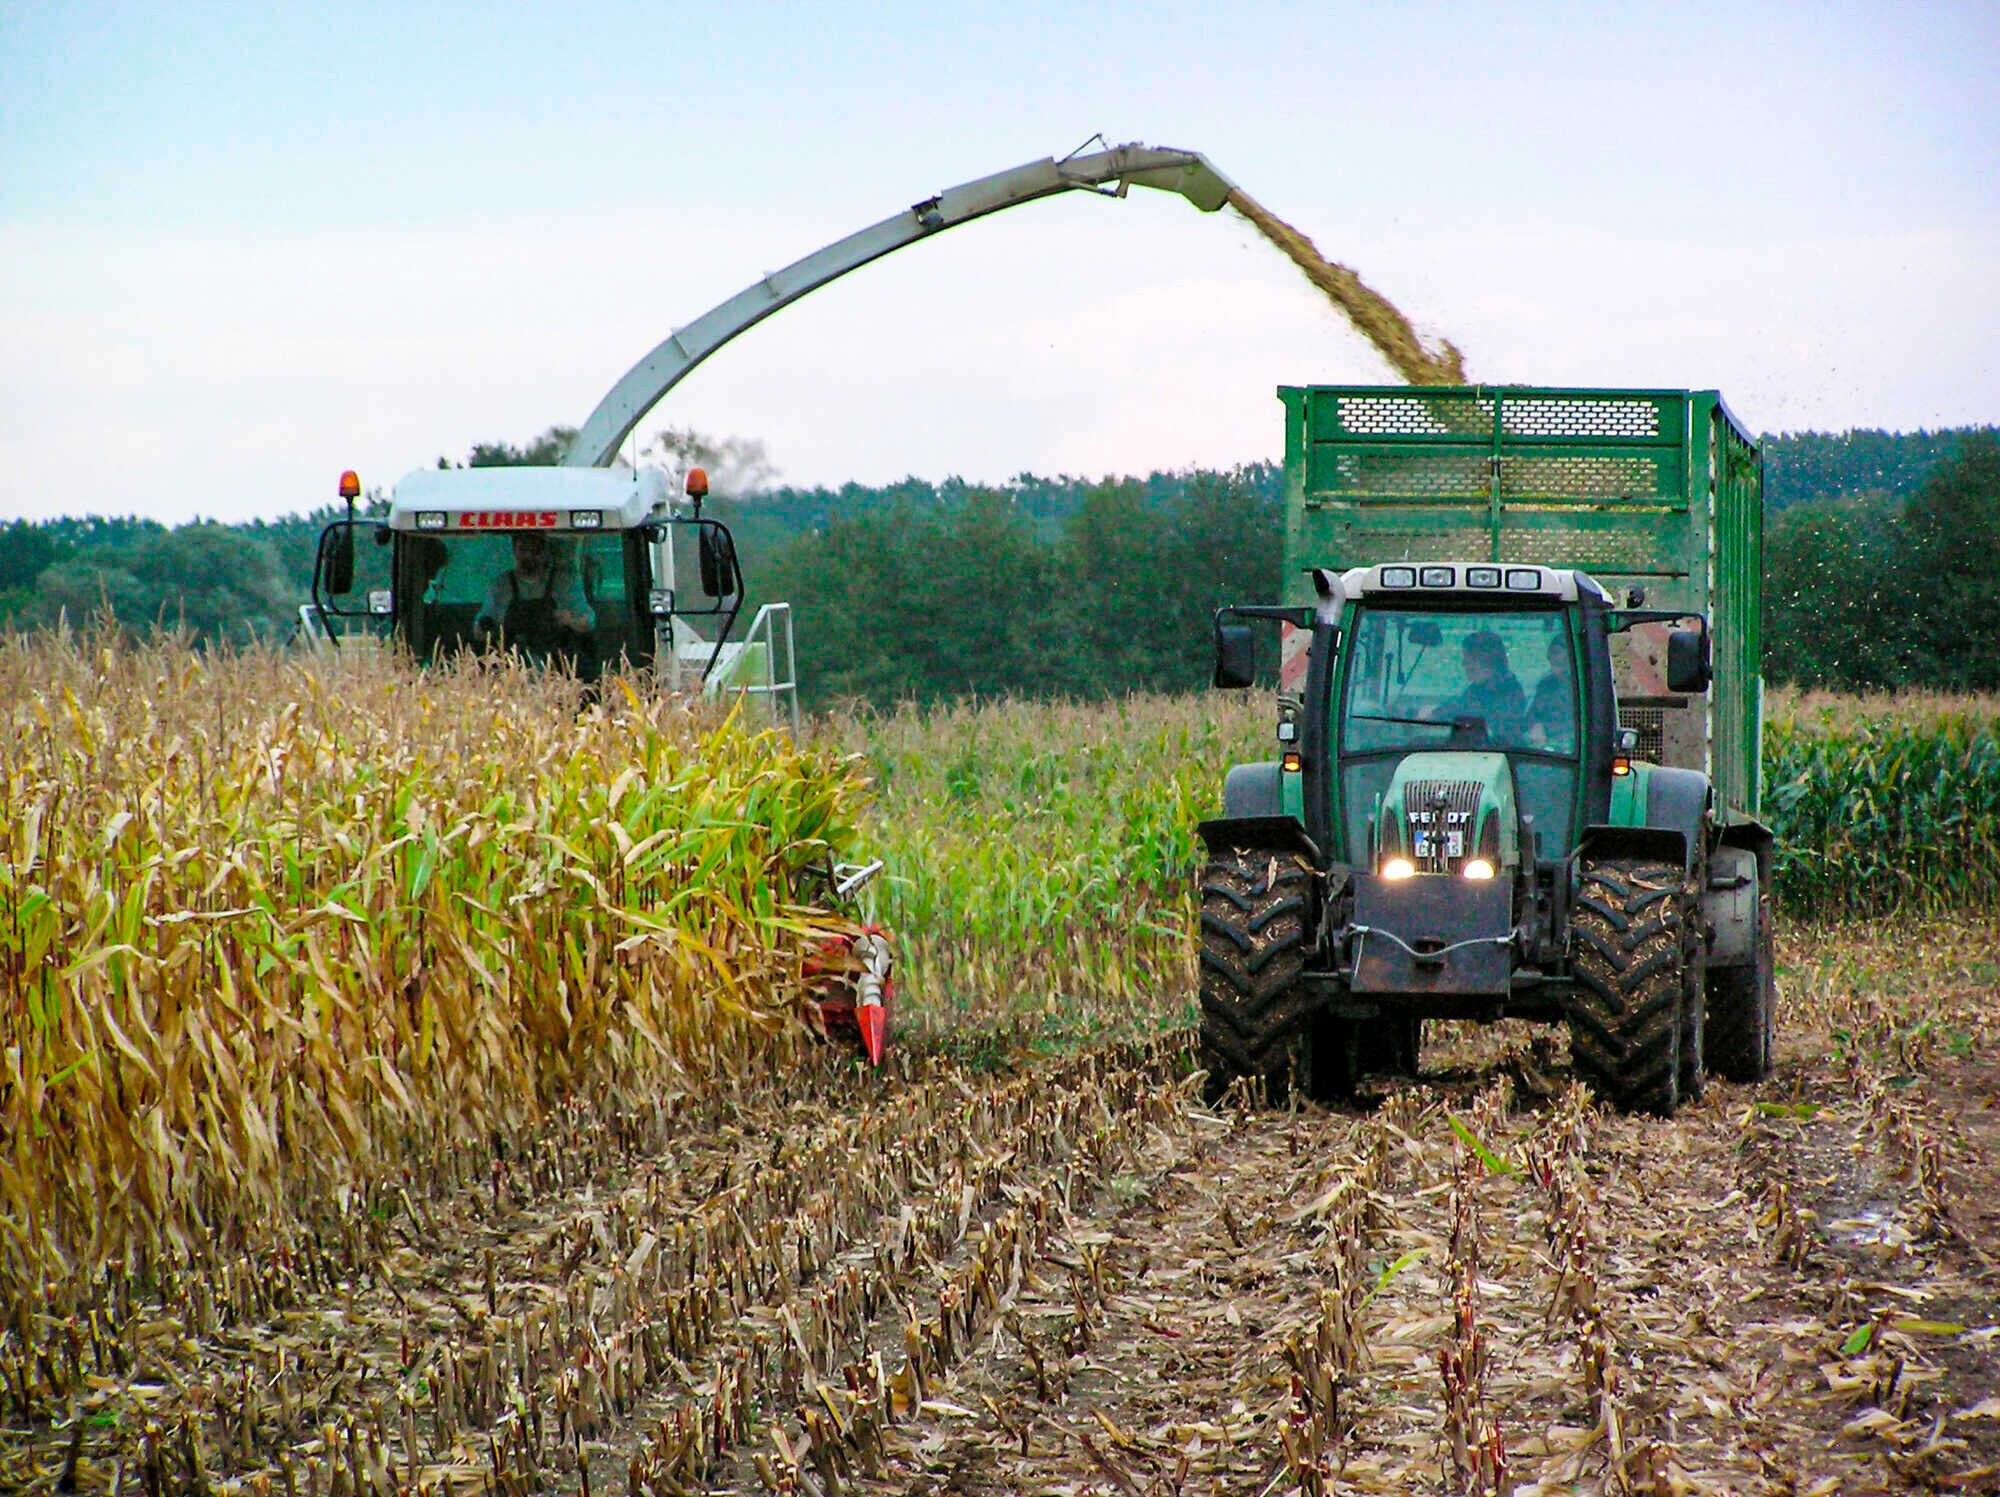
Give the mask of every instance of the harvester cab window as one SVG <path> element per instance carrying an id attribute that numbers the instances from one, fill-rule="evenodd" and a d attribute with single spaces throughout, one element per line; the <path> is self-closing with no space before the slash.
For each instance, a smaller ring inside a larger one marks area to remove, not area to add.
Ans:
<path id="1" fill-rule="evenodd" d="M 485 649 L 511 633 L 515 644 L 537 655 L 553 651 L 591 662 L 616 659 L 628 646 L 631 627 L 622 535 L 612 532 L 584 534 L 536 534 L 521 548 L 509 534 L 405 535 L 398 593 L 408 611 L 406 622 L 413 648 L 420 656 L 433 657 L 465 649 Z"/>

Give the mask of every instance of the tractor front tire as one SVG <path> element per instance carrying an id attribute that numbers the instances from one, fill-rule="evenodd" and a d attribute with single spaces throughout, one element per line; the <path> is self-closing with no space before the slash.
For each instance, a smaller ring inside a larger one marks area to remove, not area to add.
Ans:
<path id="1" fill-rule="evenodd" d="M 1708 1017 L 1707 1050 L 1709 1066 L 1713 1073 L 1733 1082 L 1761 1082 L 1769 1074 L 1776 1001 L 1771 898 L 1768 892 L 1760 894 L 1754 964 L 1748 966 L 1712 969 L 1708 976 Z"/>
<path id="2" fill-rule="evenodd" d="M 1685 871 L 1672 864 L 1642 859 L 1604 858 L 1585 863 L 1571 926 L 1574 987 L 1568 1014 L 1574 1069 L 1600 1098 L 1622 1111 L 1671 1116 L 1679 1104 L 1684 1014 L 1688 1002 Z"/>
<path id="3" fill-rule="evenodd" d="M 1315 1008 L 1299 984 L 1311 914 L 1313 872 L 1295 854 L 1234 848 L 1209 860 L 1201 880 L 1199 971 L 1200 1025 L 1198 1055 L 1208 1074 L 1207 1095 L 1215 1102 L 1238 1077 L 1261 1081 L 1267 1102 L 1284 1102 L 1295 1080 L 1304 1078 L 1308 1061 L 1307 1031 Z"/>

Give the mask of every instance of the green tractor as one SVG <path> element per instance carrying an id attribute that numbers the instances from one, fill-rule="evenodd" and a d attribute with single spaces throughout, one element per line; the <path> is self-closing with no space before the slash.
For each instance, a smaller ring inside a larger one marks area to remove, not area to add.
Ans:
<path id="1" fill-rule="evenodd" d="M 1215 685 L 1246 687 L 1254 678 L 1254 622 L 1283 626 L 1276 760 L 1230 770 L 1222 817 L 1202 823 L 1200 1045 L 1213 1090 L 1252 1077 L 1274 1098 L 1296 1086 L 1320 1100 L 1347 1096 L 1366 1073 L 1415 1073 L 1425 1020 L 1521 1017 L 1566 1023 L 1576 1072 L 1617 1108 L 1666 1115 L 1701 1093 L 1706 1073 L 1748 1082 L 1767 1074 L 1772 1044 L 1771 835 L 1759 821 L 1761 473 L 1756 453 L 1714 392 L 1316 387 L 1286 390 L 1289 602 L 1219 610 Z"/>

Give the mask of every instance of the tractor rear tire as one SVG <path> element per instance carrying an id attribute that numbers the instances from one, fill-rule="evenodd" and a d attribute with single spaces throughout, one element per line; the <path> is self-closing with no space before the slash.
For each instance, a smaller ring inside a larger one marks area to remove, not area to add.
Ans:
<path id="1" fill-rule="evenodd" d="M 1585 863 L 1571 928 L 1575 985 L 1568 1012 L 1573 1065 L 1600 1098 L 1622 1111 L 1671 1116 L 1679 1104 L 1684 1015 L 1687 999 L 1687 898 L 1684 871 L 1674 864 L 1642 859 L 1606 858 Z"/>
<path id="2" fill-rule="evenodd" d="M 1239 1077 L 1262 1082 L 1265 1099 L 1274 1104 L 1286 1101 L 1295 1080 L 1307 1080 L 1309 1026 L 1317 1006 L 1300 985 L 1311 912 L 1314 873 L 1295 854 L 1235 848 L 1210 860 L 1201 879 L 1199 970 L 1200 1028 L 1197 1052 L 1208 1073 L 1207 1093 L 1212 1103 Z"/>
<path id="3" fill-rule="evenodd" d="M 1771 896 L 1763 892 L 1758 902 L 1758 931 L 1753 965 L 1715 969 L 1708 975 L 1708 1060 L 1712 1072 L 1732 1082 L 1761 1082 L 1770 1072 L 1776 1000 Z"/>

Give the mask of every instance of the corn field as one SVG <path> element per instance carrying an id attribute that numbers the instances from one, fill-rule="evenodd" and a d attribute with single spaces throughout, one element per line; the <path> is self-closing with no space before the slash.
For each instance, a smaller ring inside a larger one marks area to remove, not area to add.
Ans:
<path id="1" fill-rule="evenodd" d="M 834 718 L 824 731 L 871 765 L 876 796 L 862 816 L 868 843 L 890 864 L 880 909 L 902 936 L 902 955 L 917 1002 L 905 1015 L 917 1033 L 949 1041 L 973 1029 L 1014 1042 L 1059 1045 L 1178 1023 L 1193 983 L 1191 886 L 1201 847 L 1193 829 L 1217 804 L 1221 766 L 1261 754 L 1270 733 L 1265 704 L 1234 697 L 1136 697 L 1098 707 L 1012 702 Z M 1049 941 L 1060 932 L 1062 961 L 1049 961 Z"/>
<path id="2" fill-rule="evenodd" d="M 1132 698 L 1095 708 L 1015 702 L 834 717 L 824 730 L 872 765 L 877 793 L 863 814 L 869 841 L 891 864 L 881 909 L 899 932 L 919 1003 L 907 1021 L 944 1040 L 972 1029 L 1011 1044 L 1065 1044 L 1095 1035 L 1141 1033 L 1186 1019 L 1192 987 L 1193 876 L 1202 854 L 1194 825 L 1217 812 L 1225 767 L 1274 755 L 1270 702 L 1250 693 Z M 2000 703 L 1975 697 L 1845 698 L 1775 692 L 1766 736 L 1764 813 L 1779 838 L 1779 893 L 1788 913 L 1814 921 L 1903 910 L 2000 910 Z M 1045 958 L 1050 931 L 1066 942 L 1061 963 Z"/>
<path id="3" fill-rule="evenodd" d="M 386 658 L 330 665 L 87 639 L 0 642 L 9 743 L 0 834 L 0 1490 L 305 1497 L 894 1493 L 1647 1494 L 1994 1490 L 2000 1475 L 2000 1342 L 1989 1269 L 2000 1244 L 2000 954 L 1992 877 L 1962 863 L 1992 846 L 1993 704 L 1775 698 L 1766 777 L 1772 814 L 1821 829 L 1784 864 L 1788 906 L 1818 919 L 1782 933 L 1779 1070 L 1758 1087 L 1716 1084 L 1669 1123 L 1603 1112 L 1574 1081 L 1559 1031 L 1433 1024 L 1419 1077 L 1373 1080 L 1356 1111 L 1201 1105 L 1187 1040 L 1194 823 L 1213 810 L 1222 766 L 1270 751 L 1266 703 L 1144 697 L 1096 708 L 1008 703 L 830 718 L 804 744 L 615 686 L 591 703 L 561 683 L 489 669 L 421 676 Z M 877 898 L 902 956 L 901 1043 L 881 1073 L 798 1034 L 801 965 L 842 922 L 819 906 L 827 856 L 887 858 Z"/>
<path id="4" fill-rule="evenodd" d="M 2000 905 L 2000 705 L 1974 698 L 1919 700 L 1907 704 L 1803 700 L 1795 704 L 1781 698 L 1767 728 L 1765 748 L 1765 815 L 1779 837 L 1779 893 L 1788 909 L 1808 919 L 1877 914 L 1896 909 L 1994 909 Z"/>
<path id="5" fill-rule="evenodd" d="M 0 1283 L 18 1303 L 69 1311 L 106 1270 L 148 1280 L 233 1250 L 280 1250 L 313 1224 L 383 1207 L 421 1170 L 457 1178 L 490 1165 L 495 1145 L 572 1099 L 657 1105 L 791 1033 L 782 1011 L 796 995 L 801 955 L 831 919 L 804 906 L 809 869 L 849 842 L 862 781 L 840 756 L 629 697 L 579 713 L 554 684 L 503 673 L 419 682 L 388 660 L 365 660 L 330 674 L 262 653 L 205 658 L 172 646 L 56 645 L 0 643 L 0 684 L 12 747 L 0 776 L 0 972 L 7 988 Z"/>

